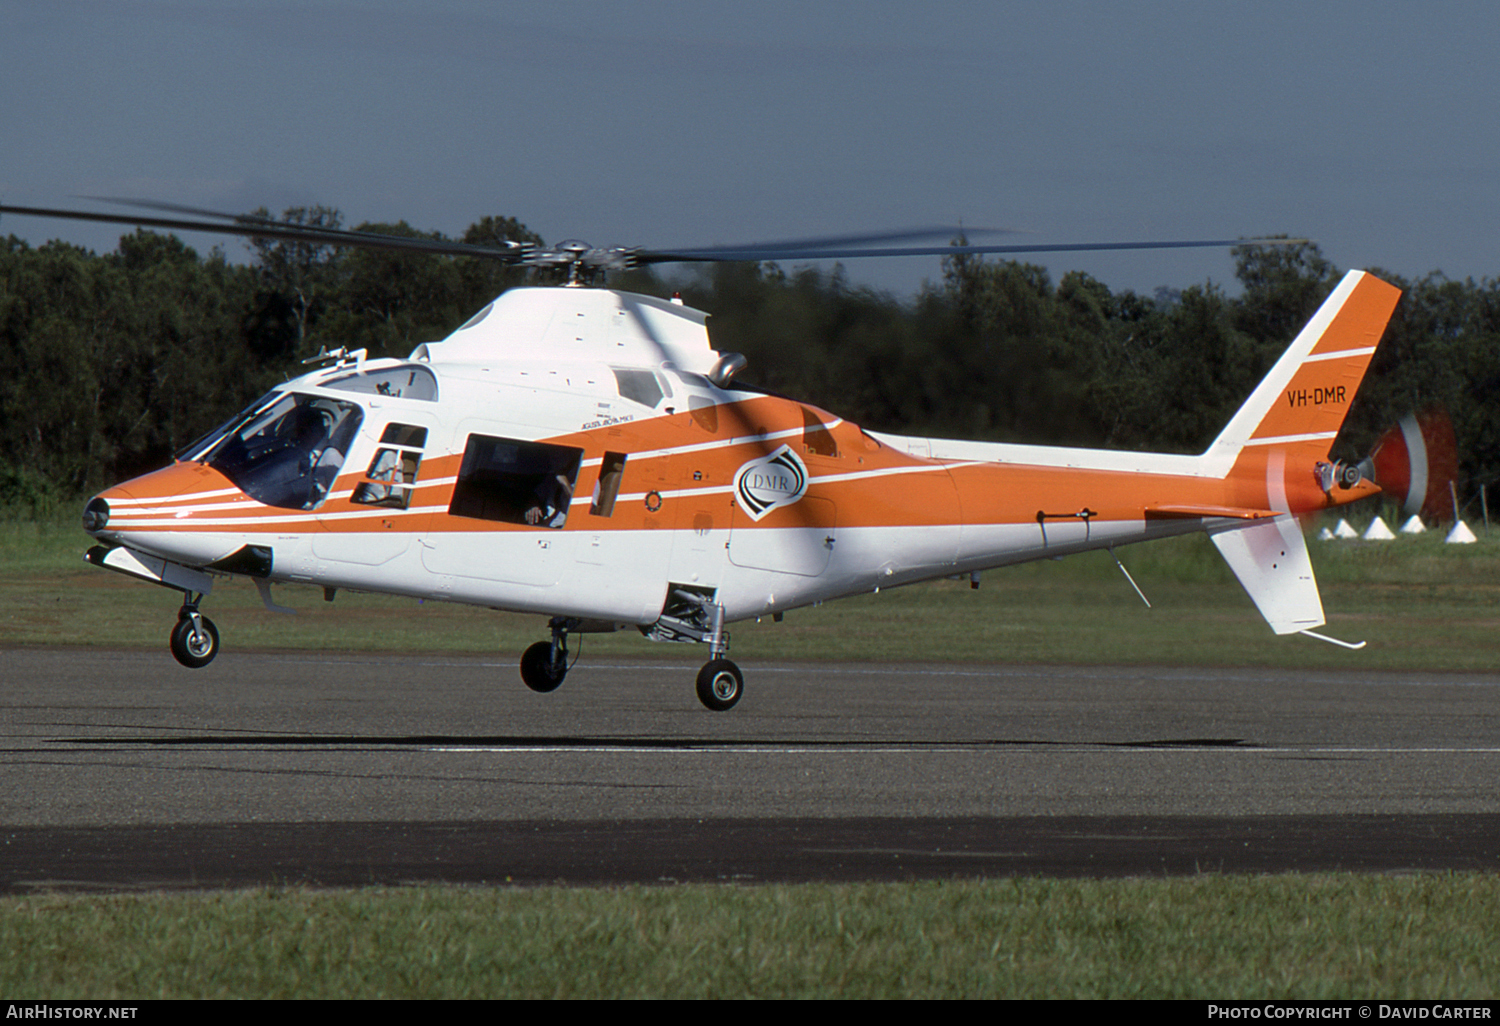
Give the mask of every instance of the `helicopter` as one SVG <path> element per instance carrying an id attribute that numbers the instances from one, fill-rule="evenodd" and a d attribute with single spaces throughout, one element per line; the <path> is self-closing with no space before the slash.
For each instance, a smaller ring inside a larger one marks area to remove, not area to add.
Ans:
<path id="1" fill-rule="evenodd" d="M 1363 646 L 1321 634 L 1325 613 L 1298 518 L 1381 492 L 1372 464 L 1332 460 L 1330 450 L 1401 292 L 1364 271 L 1349 271 L 1213 442 L 1198 456 L 913 437 L 867 430 L 823 409 L 739 381 L 745 357 L 713 348 L 705 313 L 672 300 L 600 287 L 607 272 L 656 263 L 1169 248 L 1285 243 L 1284 238 L 1031 246 L 903 244 L 931 229 L 705 249 L 599 249 L 580 242 L 481 246 L 293 224 L 138 201 L 193 219 L 0 206 L 5 213 L 492 258 L 558 273 L 564 285 L 512 287 L 441 340 L 420 344 L 405 358 L 369 358 L 365 350 L 321 352 L 315 369 L 279 385 L 181 452 L 170 465 L 106 489 L 86 502 L 82 527 L 97 543 L 84 557 L 92 564 L 183 593 L 168 647 L 181 665 L 201 669 L 220 653 L 219 628 L 200 610 L 217 577 L 248 576 L 271 610 L 273 581 L 449 601 L 547 616 L 548 634 L 520 655 L 520 678 L 535 692 L 553 692 L 568 674 L 571 636 L 634 629 L 653 641 L 707 644 L 695 691 L 708 710 L 730 710 L 744 694 L 744 673 L 729 657 L 729 624 L 923 580 L 979 575 L 990 568 L 1205 531 L 1276 635 L 1298 633 L 1353 649 Z"/>

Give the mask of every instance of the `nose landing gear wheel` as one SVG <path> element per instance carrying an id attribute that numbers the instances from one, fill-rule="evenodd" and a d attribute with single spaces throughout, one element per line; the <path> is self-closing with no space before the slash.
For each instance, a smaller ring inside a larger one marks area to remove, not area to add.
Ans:
<path id="1" fill-rule="evenodd" d="M 735 663 L 727 659 L 714 659 L 705 664 L 699 671 L 696 682 L 697 695 L 704 706 L 713 711 L 725 711 L 733 707 L 740 699 L 743 689 L 743 680 L 741 672 Z"/>
<path id="2" fill-rule="evenodd" d="M 533 691 L 543 693 L 554 691 L 563 681 L 567 672 L 566 649 L 559 647 L 557 662 L 553 662 L 553 646 L 551 642 L 536 642 L 525 650 L 520 661 L 520 672 L 524 683 Z"/>
<path id="3" fill-rule="evenodd" d="M 182 617 L 172 630 L 169 641 L 171 652 L 178 662 L 189 668 L 201 668 L 213 661 L 219 651 L 219 635 L 213 622 L 206 617 L 198 615 L 195 622 L 194 617 Z"/>

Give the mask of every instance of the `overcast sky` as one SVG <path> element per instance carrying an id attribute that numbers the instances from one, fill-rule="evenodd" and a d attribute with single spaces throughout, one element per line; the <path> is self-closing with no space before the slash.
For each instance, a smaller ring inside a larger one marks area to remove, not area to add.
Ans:
<path id="1" fill-rule="evenodd" d="M 1376 267 L 1414 278 L 1439 269 L 1454 278 L 1500 276 L 1500 3 L 1194 2 L 907 0 L 618 0 L 0 0 L 0 199 L 7 203 L 65 207 L 81 196 L 132 196 L 231 211 L 318 203 L 341 208 L 348 223 L 401 220 L 454 235 L 485 214 L 516 216 L 550 242 L 579 237 L 598 245 L 690 246 L 948 224 L 1023 228 L 1036 243 L 1230 237 L 1274 232 L 1311 236 L 1339 267 Z M 1117 291 L 1232 280 L 1227 252 L 1039 258 L 1055 275 L 1082 267 Z M 850 278 L 907 296 L 941 273 L 938 259 L 850 263 Z M 108 251 L 121 231 L 5 217 L 0 228 L 37 244 L 58 236 Z M 202 252 L 216 240 L 185 235 Z"/>

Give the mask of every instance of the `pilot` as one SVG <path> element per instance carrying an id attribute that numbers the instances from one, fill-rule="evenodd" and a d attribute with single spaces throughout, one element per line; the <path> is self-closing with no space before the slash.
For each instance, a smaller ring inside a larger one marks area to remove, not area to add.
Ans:
<path id="1" fill-rule="evenodd" d="M 317 462 L 317 458 L 329 436 L 330 420 L 326 412 L 307 405 L 301 405 L 295 410 L 291 433 L 292 447 L 306 456 L 309 467 Z"/>

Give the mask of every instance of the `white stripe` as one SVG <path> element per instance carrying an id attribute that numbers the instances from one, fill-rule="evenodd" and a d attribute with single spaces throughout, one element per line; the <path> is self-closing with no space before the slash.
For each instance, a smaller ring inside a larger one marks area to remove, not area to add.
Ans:
<path id="1" fill-rule="evenodd" d="M 779 440 L 805 434 L 807 427 L 797 427 L 775 432 L 739 436 L 728 439 L 628 453 L 628 459 L 632 461 L 701 452 L 766 441 Z M 823 429 L 831 430 L 845 422 L 840 418 L 834 418 L 828 423 L 822 425 Z M 721 407 L 733 404 L 720 404 Z"/>
<path id="2" fill-rule="evenodd" d="M 230 488 L 204 492 L 198 492 L 175 496 L 160 496 L 144 498 L 113 498 L 108 500 L 112 511 L 117 507 L 134 506 L 140 506 L 155 503 L 161 503 L 176 500 L 184 502 L 196 502 L 201 500 L 233 495 L 241 494 L 238 488 Z"/>
<path id="3" fill-rule="evenodd" d="M 982 461 L 960 463 L 898 467 L 809 477 L 809 493 L 815 484 L 825 484 L 872 478 L 947 471 L 959 467 L 993 465 Z M 682 498 L 718 494 L 730 494 L 735 490 L 732 484 L 656 491 L 664 498 Z M 643 499 L 649 492 L 620 494 L 616 500 L 630 501 Z M 591 502 L 591 497 L 576 497 L 571 502 L 575 505 Z"/>
<path id="4" fill-rule="evenodd" d="M 1363 348 L 1349 349 L 1308 356 L 1302 363 L 1312 363 L 1340 359 L 1348 357 L 1367 356 L 1372 354 L 1376 351 L 1376 347 L 1372 346 Z"/>
<path id="5" fill-rule="evenodd" d="M 111 508 L 111 520 L 139 517 L 158 517 L 238 508 L 261 509 L 263 505 L 242 498 L 238 501 L 222 503 L 189 504 L 184 501 L 176 504 L 117 511 Z"/>
<path id="6" fill-rule="evenodd" d="M 934 466 L 926 465 L 910 467 L 901 467 L 877 469 L 839 474 L 826 475 L 813 479 L 818 482 L 841 482 L 918 473 L 927 473 L 976 466 L 995 466 L 993 462 L 969 460 L 960 462 L 944 463 Z"/>
<path id="7" fill-rule="evenodd" d="M 323 521 L 403 517 L 409 517 L 447 511 L 447 506 L 428 506 L 402 510 L 380 507 L 365 510 L 326 514 L 309 511 L 299 511 L 283 515 L 268 515 L 263 513 L 252 516 L 234 518 L 150 519 L 135 520 L 120 526 L 124 530 L 133 530 L 146 527 L 189 527 L 231 526 L 247 528 L 298 521 Z"/>
<path id="8" fill-rule="evenodd" d="M 1425 440 L 1416 417 L 1408 414 L 1398 421 L 1407 450 L 1409 465 L 1409 488 L 1404 504 L 1404 509 L 1411 513 L 1419 512 L 1427 493 L 1429 472 Z"/>
<path id="9" fill-rule="evenodd" d="M 1280 436 L 1252 439 L 1244 443 L 1246 447 L 1296 443 L 1305 441 L 1332 440 L 1337 436 L 1337 432 L 1321 432 L 1308 434 Z"/>

